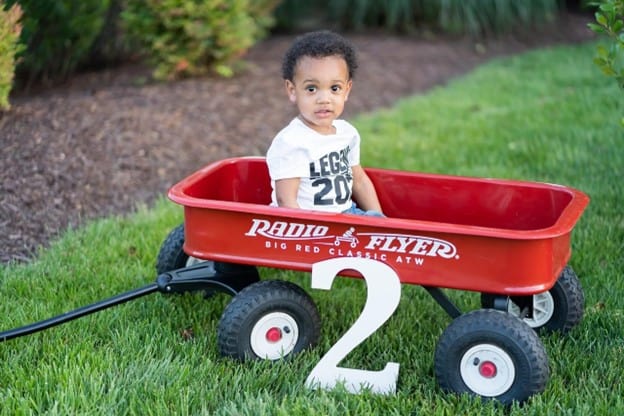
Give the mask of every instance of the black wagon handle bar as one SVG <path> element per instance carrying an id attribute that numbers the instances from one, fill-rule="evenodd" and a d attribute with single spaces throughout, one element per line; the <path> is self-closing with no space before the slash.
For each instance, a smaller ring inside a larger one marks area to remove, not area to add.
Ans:
<path id="1" fill-rule="evenodd" d="M 0 332 L 0 342 L 4 342 L 11 339 L 27 335 L 44 330 L 81 317 L 87 315 L 118 305 L 155 292 L 159 289 L 158 284 L 154 283 L 140 288 L 129 291 L 123 293 L 87 306 L 81 307 L 54 317 L 10 330 Z"/>

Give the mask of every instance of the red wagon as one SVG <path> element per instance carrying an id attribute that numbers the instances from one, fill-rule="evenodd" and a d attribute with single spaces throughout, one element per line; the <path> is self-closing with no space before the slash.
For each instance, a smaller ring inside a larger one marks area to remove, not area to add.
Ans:
<path id="1" fill-rule="evenodd" d="M 160 273 L 183 267 L 213 268 L 221 278 L 216 286 L 236 295 L 225 310 L 219 326 L 219 349 L 224 355 L 239 358 L 277 358 L 298 352 L 316 342 L 319 331 L 319 317 L 312 299 L 295 284 L 277 281 L 259 281 L 256 266 L 307 271 L 313 271 L 316 264 L 337 258 L 380 262 L 396 274 L 401 283 L 423 286 L 454 320 L 441 336 L 436 349 L 435 368 L 438 381 L 445 390 L 495 398 L 503 402 L 520 401 L 544 389 L 549 374 L 547 357 L 535 330 L 567 332 L 580 321 L 583 311 L 583 293 L 577 277 L 569 266 L 571 232 L 590 199 L 584 193 L 568 187 L 540 183 L 427 174 L 383 169 L 366 169 L 377 190 L 386 218 L 369 217 L 270 207 L 270 181 L 263 157 L 225 159 L 207 166 L 172 187 L 168 197 L 184 207 L 184 224 L 172 231 L 160 250 L 157 268 Z M 483 309 L 462 314 L 440 288 L 480 292 Z M 361 271 L 346 267 L 340 275 L 362 277 Z"/>
<path id="2" fill-rule="evenodd" d="M 453 319 L 438 340 L 434 358 L 435 374 L 443 390 L 495 399 L 505 403 L 524 400 L 544 390 L 549 376 L 548 358 L 536 331 L 569 331 L 582 319 L 584 298 L 578 278 L 569 266 L 571 232 L 589 201 L 585 194 L 572 188 L 548 184 L 415 173 L 381 169 L 366 169 L 378 192 L 386 218 L 316 212 L 268 206 L 271 188 L 266 163 L 261 157 L 227 159 L 212 164 L 186 178 L 169 190 L 170 199 L 184 206 L 184 223 L 170 232 L 160 248 L 156 267 L 158 275 L 154 283 L 33 324 L 0 332 L 0 342 L 26 335 L 156 292 L 167 293 L 224 291 L 234 297 L 223 312 L 218 328 L 218 346 L 222 355 L 240 359 L 277 359 L 297 353 L 316 344 L 320 331 L 320 317 L 313 299 L 295 283 L 276 280 L 260 280 L 256 266 L 311 271 L 312 287 L 329 289 L 336 274 L 363 278 L 367 285 L 367 301 L 358 319 L 314 367 L 306 383 L 311 387 L 332 387 L 342 380 L 350 391 L 358 391 L 362 387 L 383 393 L 395 390 L 399 364 L 389 362 L 381 372 L 342 368 L 337 365 L 354 348 L 387 320 L 399 304 L 401 283 L 419 285 L 425 288 Z M 441 288 L 480 292 L 482 308 L 463 314 Z"/>

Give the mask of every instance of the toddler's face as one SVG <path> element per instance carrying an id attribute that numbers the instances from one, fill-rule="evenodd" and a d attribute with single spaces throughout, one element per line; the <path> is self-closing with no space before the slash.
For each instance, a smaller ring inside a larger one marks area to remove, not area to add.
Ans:
<path id="1" fill-rule="evenodd" d="M 332 124 L 342 113 L 352 85 L 352 81 L 349 77 L 348 68 L 344 59 L 338 56 L 331 56 L 320 58 L 305 56 L 299 60 L 296 66 L 293 81 L 285 80 L 286 90 L 290 101 L 296 104 L 299 110 L 302 121 L 311 128 L 322 134 L 334 134 L 335 130 Z"/>

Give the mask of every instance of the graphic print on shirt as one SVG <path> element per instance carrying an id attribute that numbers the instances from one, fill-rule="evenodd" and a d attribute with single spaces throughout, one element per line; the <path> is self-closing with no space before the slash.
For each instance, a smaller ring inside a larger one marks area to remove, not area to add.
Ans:
<path id="1" fill-rule="evenodd" d="M 312 187 L 315 188 L 314 201 L 314 205 L 340 205 L 344 204 L 351 199 L 353 177 L 351 167 L 349 163 L 349 148 L 348 146 L 341 150 L 331 152 L 310 163 L 309 168 Z"/>

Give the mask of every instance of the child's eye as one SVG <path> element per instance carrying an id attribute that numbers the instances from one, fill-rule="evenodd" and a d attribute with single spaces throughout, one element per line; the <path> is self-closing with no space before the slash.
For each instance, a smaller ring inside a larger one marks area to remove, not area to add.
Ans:
<path id="1" fill-rule="evenodd" d="M 311 93 L 316 92 L 317 88 L 316 86 L 310 85 L 311 86 L 306 86 L 305 89 L 306 91 Z"/>
<path id="2" fill-rule="evenodd" d="M 335 85 L 331 87 L 332 92 L 340 92 L 341 90 L 341 86 L 337 85 Z"/>

